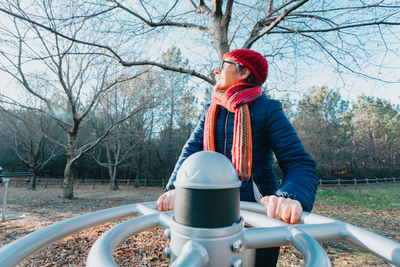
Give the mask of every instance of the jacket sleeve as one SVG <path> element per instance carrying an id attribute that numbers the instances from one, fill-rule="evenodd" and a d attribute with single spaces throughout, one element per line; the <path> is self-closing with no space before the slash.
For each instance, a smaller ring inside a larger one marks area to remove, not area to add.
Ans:
<path id="1" fill-rule="evenodd" d="M 166 191 L 168 191 L 175 188 L 173 184 L 173 183 L 176 179 L 176 176 L 178 171 L 182 164 L 186 159 L 186 158 L 195 153 L 203 150 L 203 134 L 205 118 L 207 110 L 207 107 L 206 110 L 203 115 L 202 119 L 199 122 L 184 146 L 173 171 L 166 186 Z"/>
<path id="2" fill-rule="evenodd" d="M 284 176 L 282 183 L 274 195 L 290 198 L 297 200 L 302 204 L 303 210 L 307 211 L 311 211 L 315 199 L 316 191 L 318 184 L 318 177 L 316 169 L 316 163 L 312 158 L 305 150 L 302 143 L 295 130 L 282 110 L 282 104 L 278 101 L 273 101 L 270 106 L 267 122 L 267 134 L 274 152 Z"/>

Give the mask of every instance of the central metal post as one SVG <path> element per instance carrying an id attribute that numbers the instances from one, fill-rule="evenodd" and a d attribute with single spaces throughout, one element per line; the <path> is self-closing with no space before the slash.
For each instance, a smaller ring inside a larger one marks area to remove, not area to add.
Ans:
<path id="1" fill-rule="evenodd" d="M 187 260 L 191 260 L 191 266 L 242 266 L 245 251 L 242 235 L 244 224 L 240 216 L 240 183 L 236 171 L 228 158 L 216 152 L 204 151 L 194 154 L 187 158 L 179 170 L 175 184 L 176 191 L 175 198 L 175 212 L 171 224 L 171 241 L 169 250 L 172 266 L 184 266 Z"/>

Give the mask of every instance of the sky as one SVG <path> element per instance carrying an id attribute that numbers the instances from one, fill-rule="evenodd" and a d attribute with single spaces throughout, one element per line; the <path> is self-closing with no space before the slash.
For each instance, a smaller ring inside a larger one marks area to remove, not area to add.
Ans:
<path id="1" fill-rule="evenodd" d="M 292 97 L 297 98 L 301 97 L 301 94 L 295 92 L 298 91 L 305 91 L 301 89 L 313 87 L 314 86 L 325 86 L 331 89 L 336 90 L 340 93 L 343 99 L 352 101 L 356 101 L 358 96 L 364 94 L 366 95 L 388 100 L 393 104 L 400 104 L 400 83 L 386 83 L 364 78 L 357 75 L 344 75 L 343 80 L 337 76 L 338 75 L 329 68 L 320 67 L 316 70 L 303 71 L 303 76 L 301 76 L 296 84 L 288 85 L 288 92 Z M 286 94 L 285 90 L 277 89 L 272 89 L 272 94 L 279 96 Z"/>
<path id="2" fill-rule="evenodd" d="M 276 99 L 282 97 L 286 94 L 289 94 L 291 98 L 297 100 L 301 98 L 303 93 L 309 88 L 313 86 L 326 86 L 331 89 L 338 90 L 344 100 L 356 101 L 357 97 L 363 94 L 370 96 L 382 98 L 388 100 L 393 104 L 400 104 L 400 83 L 386 83 L 362 77 L 358 75 L 345 75 L 340 79 L 337 74 L 333 72 L 332 68 L 321 66 L 307 66 L 303 68 L 297 73 L 295 81 L 291 80 L 286 82 L 279 81 L 279 70 L 270 65 L 269 76 L 265 86 Z M 21 86 L 17 85 L 13 79 L 7 74 L 0 71 L 0 92 L 12 97 L 21 94 Z M 199 97 L 201 97 L 205 87 L 211 87 L 205 81 L 197 80 L 196 84 L 200 87 Z M 165 41 L 164 49 L 157 52 L 161 54 L 173 45 L 178 44 L 172 40 L 170 41 Z M 180 47 L 184 55 L 190 51 L 186 52 L 187 46 L 183 45 Z M 394 80 L 389 72 L 386 77 L 382 75 L 383 79 Z M 0 61 L 2 60 L 0 56 Z"/>
<path id="3" fill-rule="evenodd" d="M 396 58 L 398 63 L 393 63 L 390 56 L 386 57 L 380 54 L 379 50 L 372 48 L 373 54 L 376 57 L 369 59 L 375 63 L 370 66 L 365 66 L 369 73 L 379 73 L 381 79 L 393 81 L 397 81 L 397 83 L 386 83 L 367 78 L 357 75 L 345 74 L 340 77 L 331 66 L 322 64 L 314 65 L 300 62 L 297 68 L 295 78 L 284 80 L 280 74 L 281 71 L 292 67 L 283 65 L 279 62 L 270 65 L 266 88 L 273 96 L 277 98 L 281 97 L 285 94 L 289 94 L 293 99 L 299 99 L 303 93 L 313 86 L 326 86 L 331 89 L 339 91 L 339 92 L 345 100 L 356 100 L 359 95 L 363 94 L 388 100 L 394 104 L 400 104 L 400 71 L 399 58 Z M 174 33 L 161 40 L 161 49 L 155 50 L 149 50 L 148 54 L 154 58 L 160 58 L 162 52 L 174 45 L 178 46 L 182 51 L 182 55 L 195 54 L 199 57 L 211 58 L 216 57 L 215 51 L 209 48 L 204 50 L 193 51 L 193 39 L 189 36 L 183 37 Z M 17 86 L 10 76 L 0 71 L 0 92 L 10 96 L 14 96 L 20 92 L 20 86 Z M 391 69 L 378 69 L 383 57 L 387 64 L 394 67 Z M 197 80 L 196 82 L 202 91 L 203 89 L 211 86 L 205 82 Z M 3 59 L 0 55 L 0 64 Z M 203 75 L 206 72 L 202 71 Z"/>
<path id="4" fill-rule="evenodd" d="M 379 74 L 379 79 L 390 81 L 392 82 L 384 82 L 361 76 L 357 74 L 343 74 L 339 76 L 332 67 L 324 64 L 312 65 L 305 64 L 298 67 L 295 79 L 289 79 L 285 81 L 280 80 L 280 71 L 288 67 L 284 65 L 278 65 L 270 64 L 269 69 L 269 74 L 266 82 L 263 87 L 276 98 L 280 98 L 287 94 L 295 100 L 299 100 L 308 89 L 314 86 L 326 86 L 330 89 L 338 91 L 344 100 L 357 101 L 358 96 L 362 94 L 388 100 L 393 104 L 400 105 L 400 62 L 396 62 L 396 67 L 386 69 L 382 69 L 378 67 L 380 63 L 382 56 L 376 53 L 376 66 L 370 66 L 366 72 L 374 74 Z M 180 44 L 178 46 L 182 51 L 183 56 L 188 53 L 192 53 L 192 47 L 190 43 L 178 42 L 178 38 L 174 40 L 165 41 L 165 50 L 172 45 Z M 206 51 L 197 53 L 201 56 L 212 54 L 213 52 Z M 203 86 L 209 86 L 206 82 L 200 81 Z M 393 81 L 399 81 L 394 84 Z"/>
<path id="5" fill-rule="evenodd" d="M 289 93 L 291 99 L 298 100 L 302 98 L 302 94 L 297 91 L 305 92 L 304 88 L 309 88 L 314 85 L 317 86 L 328 86 L 328 88 L 338 90 L 344 100 L 356 101 L 358 96 L 362 94 L 388 100 L 393 104 L 400 105 L 400 84 L 378 82 L 373 80 L 363 78 L 356 76 L 350 76 L 345 79 L 346 85 L 340 84 L 336 76 L 332 74 L 331 69 L 327 68 L 323 71 L 319 70 L 318 75 L 307 75 L 307 72 L 296 84 L 289 84 L 285 91 L 284 86 L 268 91 L 276 98 L 280 98 Z M 21 92 L 21 86 L 18 86 L 10 77 L 10 76 L 0 71 L 0 92 L 11 97 L 21 96 L 26 95 Z M 198 99 L 203 97 L 204 88 L 210 86 L 209 84 L 203 81 L 197 81 L 203 88 L 197 93 Z M 269 82 L 268 78 L 266 83 Z"/>

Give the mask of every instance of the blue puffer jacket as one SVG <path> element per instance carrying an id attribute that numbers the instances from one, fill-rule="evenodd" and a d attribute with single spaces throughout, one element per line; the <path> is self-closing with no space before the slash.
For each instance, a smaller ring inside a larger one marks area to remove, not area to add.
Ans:
<path id="1" fill-rule="evenodd" d="M 282 110 L 282 106 L 279 101 L 268 99 L 264 94 L 249 106 L 251 119 L 252 139 L 253 145 L 253 155 L 252 176 L 262 195 L 274 195 L 286 197 L 298 200 L 305 211 L 311 211 L 315 198 L 318 181 L 315 162 L 305 150 L 296 132 Z M 234 114 L 222 107 L 220 107 L 216 123 L 216 151 L 225 155 L 231 160 L 231 151 L 233 139 Z M 203 149 L 203 133 L 205 114 L 202 119 L 183 148 L 182 152 L 168 183 L 166 189 L 169 190 L 174 188 L 173 182 L 175 181 L 177 172 L 185 159 L 192 154 Z M 242 182 L 240 193 L 241 201 L 255 201 L 253 191 L 251 178 L 248 182 Z M 274 152 L 284 176 L 282 183 L 279 187 L 277 177 L 272 164 L 273 160 L 273 152 Z"/>

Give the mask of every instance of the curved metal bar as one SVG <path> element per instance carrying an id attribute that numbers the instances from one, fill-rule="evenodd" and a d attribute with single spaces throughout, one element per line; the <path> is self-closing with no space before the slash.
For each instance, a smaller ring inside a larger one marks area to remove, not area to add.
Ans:
<path id="1" fill-rule="evenodd" d="M 387 260 L 397 266 L 400 266 L 400 243 L 394 241 L 390 239 L 375 233 L 353 225 L 320 215 L 307 212 L 303 212 L 300 219 L 300 224 L 293 226 L 294 227 L 319 241 L 343 240 L 347 240 L 359 246 L 367 249 L 371 252 Z M 244 216 L 245 222 L 257 227 L 274 227 L 273 230 L 279 234 L 278 224 L 275 219 L 271 219 L 267 217 L 263 208 L 260 204 L 253 202 L 241 202 L 241 215 Z M 279 242 L 273 243 L 275 239 L 270 242 L 279 246 Z M 251 212 L 255 212 L 257 214 L 251 214 Z M 255 234 L 253 238 L 258 238 Z M 287 243 L 281 243 L 282 245 Z"/>
<path id="2" fill-rule="evenodd" d="M 40 230 L 27 235 L 0 248 L 0 266 L 13 266 L 30 255 L 69 235 L 85 229 L 111 220 L 133 215 L 136 214 L 140 214 L 138 207 L 144 206 L 148 207 L 155 206 L 156 202 L 152 201 L 153 202 L 146 202 L 137 204 L 133 204 L 107 209 L 80 216 L 55 224 L 49 226 Z M 155 209 L 154 212 L 158 212 Z"/>
<path id="3" fill-rule="evenodd" d="M 278 227 L 254 228 L 246 229 L 246 235 L 245 233 L 247 247 L 251 249 L 255 248 L 270 247 L 274 247 L 278 246 L 287 245 L 290 243 L 286 237 L 288 230 L 294 228 L 308 235 L 314 239 L 318 241 L 329 241 L 336 240 L 345 239 L 345 233 L 346 231 L 340 223 L 325 223 L 327 224 L 309 225 L 289 225 Z"/>
<path id="4" fill-rule="evenodd" d="M 243 210 L 249 211 L 262 214 L 265 214 L 265 210 L 262 205 L 256 202 L 254 202 L 240 201 L 240 209 Z"/>
<path id="5" fill-rule="evenodd" d="M 136 203 L 136 213 L 142 215 L 146 215 L 155 213 L 159 212 L 155 209 L 155 202 L 145 202 L 143 203 Z"/>
<path id="6" fill-rule="evenodd" d="M 307 224 L 319 224 L 323 223 L 340 222 L 338 220 L 321 215 L 316 214 L 309 212 L 302 212 L 302 214 L 300 218 L 300 223 Z"/>
<path id="7" fill-rule="evenodd" d="M 344 228 L 342 223 L 338 222 L 331 222 L 331 223 L 309 224 L 296 225 L 292 227 L 294 227 L 304 232 L 310 236 L 318 241 L 326 241 L 341 240 L 345 239 L 346 233 L 346 229 Z"/>
<path id="8" fill-rule="evenodd" d="M 341 225 L 342 231 L 342 235 L 340 239 L 345 239 L 359 246 L 367 249 L 373 253 L 387 260 L 397 266 L 400 266 L 400 243 L 394 241 L 390 239 L 375 233 L 353 225 L 348 223 L 343 222 L 317 214 L 307 213 L 304 219 L 304 223 L 310 224 L 314 222 L 334 222 Z"/>
<path id="9" fill-rule="evenodd" d="M 258 248 L 273 247 L 292 244 L 300 250 L 305 259 L 305 266 L 331 266 L 329 258 L 319 243 L 309 235 L 301 231 L 295 226 L 288 225 L 283 227 L 261 228 L 252 228 L 244 230 L 243 237 L 247 248 L 250 249 Z"/>
<path id="10" fill-rule="evenodd" d="M 253 248 L 271 246 L 277 246 L 293 242 L 300 250 L 304 249 L 303 255 L 308 258 L 309 264 L 314 264 L 311 250 L 317 248 L 310 238 L 314 238 L 319 241 L 338 240 L 346 239 L 384 258 L 397 266 L 400 266 L 400 244 L 394 241 L 356 226 L 320 215 L 303 212 L 298 225 L 289 225 L 266 216 L 264 209 L 259 203 L 241 202 L 241 213 L 246 222 L 256 227 L 270 227 L 263 229 L 247 229 L 244 234 L 248 248 Z M 116 207 L 80 216 L 49 226 L 8 244 L 0 248 L 0 266 L 12 266 L 37 251 L 67 236 L 87 228 L 112 220 L 136 214 L 146 214 L 144 219 L 136 218 L 132 221 L 141 222 L 139 227 L 128 223 L 124 224 L 134 232 L 153 224 L 152 218 L 157 218 L 157 224 L 166 229 L 170 224 L 171 213 L 159 213 L 155 208 L 155 201 Z M 128 236 L 115 230 L 116 234 L 115 240 Z M 317 258 L 318 263 L 324 260 Z"/>
<path id="11" fill-rule="evenodd" d="M 93 245 L 89 252 L 87 260 L 86 265 L 90 267 L 95 267 L 118 266 L 114 260 L 112 255 L 112 251 L 121 243 L 133 235 L 152 227 L 159 225 L 161 220 L 166 220 L 161 218 L 167 215 L 164 213 L 154 213 L 134 218 L 124 222 L 112 228 L 102 235 Z M 169 216 L 173 215 L 170 211 Z"/>
<path id="12" fill-rule="evenodd" d="M 283 227 L 261 228 L 248 228 L 244 230 L 243 235 L 245 246 L 248 249 L 262 248 L 269 247 L 275 247 L 290 244 L 288 237 L 288 226 Z"/>
<path id="13" fill-rule="evenodd" d="M 195 267 L 199 267 L 203 266 L 208 263 L 209 259 L 207 251 L 204 247 L 197 243 L 192 241 L 188 241 L 182 248 L 182 252 L 170 266 L 173 267 L 184 267 L 188 266 Z"/>
<path id="14" fill-rule="evenodd" d="M 242 217 L 243 217 L 246 224 L 255 227 L 275 227 L 286 226 L 289 225 L 279 220 L 268 217 L 265 213 L 263 214 L 256 213 L 252 211 L 241 210 L 240 213 Z"/>
<path id="15" fill-rule="evenodd" d="M 308 212 L 303 211 L 300 218 L 299 223 L 310 224 L 328 223 L 331 222 L 338 222 L 337 220 L 327 217 L 320 215 L 315 214 Z M 255 202 L 251 202 L 241 201 L 240 203 L 240 207 L 241 211 L 248 211 L 264 215 L 266 214 L 265 210 L 261 204 Z"/>
<path id="16" fill-rule="evenodd" d="M 305 266 L 331 266 L 329 258 L 319 243 L 314 239 L 312 237 L 293 226 L 288 225 L 284 227 L 262 228 L 252 228 L 244 230 L 243 236 L 247 249 L 273 247 L 292 244 L 300 250 L 305 259 Z"/>
<path id="17" fill-rule="evenodd" d="M 293 245 L 300 250 L 305 259 L 305 266 L 312 266 L 314 267 L 325 266 L 329 267 L 332 266 L 328 256 L 325 251 L 319 243 L 314 239 L 307 234 L 299 230 L 294 227 L 290 227 L 290 233 L 289 238 Z"/>
<path id="18" fill-rule="evenodd" d="M 365 248 L 378 255 L 386 259 L 395 265 L 400 267 L 400 244 L 396 242 L 373 232 L 355 226 L 344 222 L 344 224 L 347 230 L 346 239 L 360 246 Z"/>

